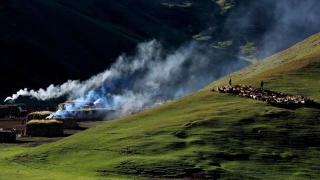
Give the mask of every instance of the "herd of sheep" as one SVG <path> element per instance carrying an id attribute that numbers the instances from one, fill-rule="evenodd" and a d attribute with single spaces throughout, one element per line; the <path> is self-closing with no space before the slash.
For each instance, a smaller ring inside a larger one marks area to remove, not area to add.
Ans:
<path id="1" fill-rule="evenodd" d="M 285 93 L 266 90 L 264 90 L 260 88 L 254 88 L 250 86 L 246 85 L 242 85 L 240 84 L 238 85 L 221 86 L 210 90 L 211 91 L 219 92 L 224 93 L 230 93 L 234 94 L 238 97 L 244 97 L 251 98 L 264 101 L 265 104 L 269 104 L 277 106 L 285 107 L 289 107 L 305 105 L 309 105 L 315 102 L 314 101 L 314 100 L 306 98 L 300 95 L 290 95 Z"/>

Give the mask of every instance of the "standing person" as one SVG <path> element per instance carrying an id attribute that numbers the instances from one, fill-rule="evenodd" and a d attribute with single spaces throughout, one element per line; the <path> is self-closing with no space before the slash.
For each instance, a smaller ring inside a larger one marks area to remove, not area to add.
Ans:
<path id="1" fill-rule="evenodd" d="M 260 87 L 263 91 L 263 87 L 264 83 L 263 80 L 261 80 L 260 85 L 262 87 Z"/>
<path id="2" fill-rule="evenodd" d="M 229 79 L 229 80 L 229 84 L 231 87 L 232 83 L 231 79 Z"/>

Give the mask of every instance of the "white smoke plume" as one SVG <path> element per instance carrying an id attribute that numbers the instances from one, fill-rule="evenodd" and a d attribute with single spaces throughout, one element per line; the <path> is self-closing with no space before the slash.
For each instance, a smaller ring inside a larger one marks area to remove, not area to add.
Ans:
<path id="1" fill-rule="evenodd" d="M 96 75 L 85 81 L 81 82 L 78 80 L 69 80 L 61 85 L 55 86 L 52 84 L 46 89 L 42 89 L 42 88 L 37 91 L 33 90 L 28 91 L 28 89 L 22 89 L 17 92 L 10 97 L 8 97 L 3 101 L 14 100 L 21 96 L 30 96 L 35 98 L 39 100 L 46 100 L 60 97 L 64 95 L 75 96 L 82 96 L 90 90 L 95 89 L 100 87 L 108 80 L 114 78 L 118 78 L 122 76 L 129 75 L 145 67 L 146 62 L 152 62 L 158 59 L 158 54 L 161 49 L 159 43 L 154 40 L 149 42 L 140 44 L 137 49 L 138 51 L 137 55 L 133 57 L 120 56 L 116 62 L 116 63 L 112 65 L 110 69 Z"/>
<path id="2" fill-rule="evenodd" d="M 71 99 L 85 96 L 89 91 L 98 89 L 104 86 L 114 86 L 112 80 L 121 81 L 122 77 L 131 82 L 125 82 L 121 87 L 122 90 L 132 91 L 133 94 L 143 93 L 148 94 L 166 93 L 173 97 L 180 97 L 200 89 L 214 80 L 243 67 L 249 65 L 226 56 L 222 57 L 208 48 L 194 42 L 182 46 L 176 50 L 169 53 L 163 50 L 159 42 L 152 40 L 152 41 L 139 44 L 135 55 L 131 56 L 121 55 L 110 68 L 101 73 L 96 75 L 85 81 L 74 80 L 70 80 L 60 85 L 51 85 L 45 89 L 34 90 L 22 89 L 15 94 L 5 99 L 5 101 L 14 101 L 20 96 L 30 96 L 40 100 L 46 100 L 56 98 L 67 95 Z M 302 1 L 298 0 L 268 1 L 256 1 L 252 0 L 244 3 L 238 2 L 239 6 L 235 6 L 236 9 L 228 14 L 227 20 L 221 28 L 221 34 L 226 33 L 230 37 L 225 39 L 241 38 L 238 34 L 243 34 L 250 33 L 252 28 L 247 28 L 253 26 L 262 26 L 263 32 L 255 32 L 252 34 L 264 34 L 263 39 L 257 46 L 260 51 L 259 55 L 261 59 L 280 51 L 287 47 L 319 31 L 320 23 L 319 19 L 320 15 L 318 9 L 320 2 L 316 0 L 310 0 Z M 260 42 L 256 38 L 260 39 L 260 36 L 253 37 L 246 35 L 243 36 L 251 38 L 244 41 Z M 112 96 L 119 95 L 124 95 L 125 91 L 116 93 Z M 237 54 L 240 49 L 235 47 L 233 54 Z M 212 16 L 215 22 L 216 16 Z"/>
<path id="3" fill-rule="evenodd" d="M 171 52 L 164 51 L 160 43 L 154 40 L 137 45 L 136 54 L 132 56 L 121 55 L 110 68 L 84 81 L 74 80 L 69 80 L 63 84 L 59 85 L 50 85 L 47 89 L 31 90 L 24 89 L 19 91 L 11 96 L 6 98 L 5 101 L 10 100 L 14 100 L 21 96 L 30 96 L 39 100 L 47 100 L 67 95 L 71 99 L 77 99 L 77 103 L 65 105 L 66 110 L 82 109 L 88 103 L 92 103 L 99 99 L 104 108 L 121 111 L 120 117 L 138 109 L 145 107 L 148 102 L 150 107 L 150 100 L 155 96 L 163 101 L 167 99 L 175 99 L 184 96 L 200 89 L 214 80 L 224 75 L 221 71 L 225 65 L 240 69 L 248 64 L 234 63 L 230 65 L 233 60 L 221 61 L 219 57 L 216 58 L 209 47 L 204 44 L 200 45 L 195 41 L 190 42 Z M 70 111 L 58 111 L 47 118 L 58 116 L 66 116 L 76 112 Z"/>

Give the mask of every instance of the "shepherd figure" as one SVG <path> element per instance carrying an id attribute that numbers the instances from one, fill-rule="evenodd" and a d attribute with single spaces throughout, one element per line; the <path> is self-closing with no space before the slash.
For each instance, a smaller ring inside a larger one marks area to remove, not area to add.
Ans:
<path id="1" fill-rule="evenodd" d="M 232 83 L 231 79 L 229 79 L 229 80 L 229 84 L 231 87 Z"/>
<path id="2" fill-rule="evenodd" d="M 263 87 L 264 83 L 263 80 L 261 80 L 260 85 L 262 87 L 260 87 L 263 91 Z"/>

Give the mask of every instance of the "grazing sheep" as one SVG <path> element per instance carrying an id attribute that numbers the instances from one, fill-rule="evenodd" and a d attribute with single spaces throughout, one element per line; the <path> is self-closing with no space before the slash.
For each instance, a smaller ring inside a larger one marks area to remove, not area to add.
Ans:
<path id="1" fill-rule="evenodd" d="M 305 105 L 314 102 L 314 100 L 312 99 L 304 98 L 303 96 L 299 95 L 289 95 L 285 93 L 281 92 L 276 92 L 260 89 L 253 88 L 244 84 L 243 85 L 239 84 L 240 85 L 233 85 L 217 87 L 211 90 L 211 91 L 215 91 L 225 93 L 232 93 L 236 95 L 238 97 L 249 97 L 258 100 L 262 100 L 266 104 L 270 104 L 283 107 L 288 106 L 286 107 L 291 107 L 294 105 Z"/>

